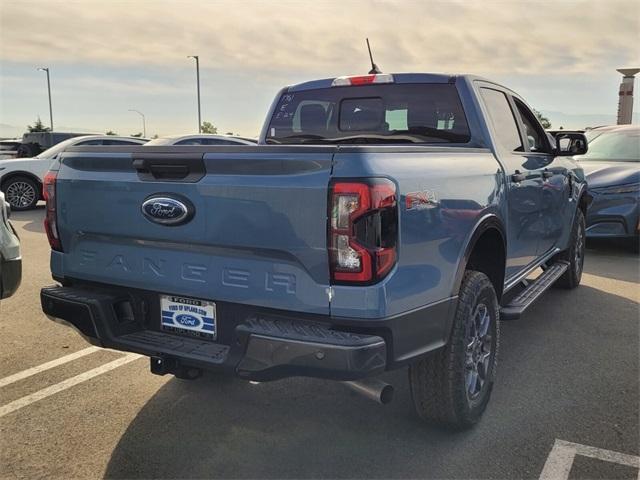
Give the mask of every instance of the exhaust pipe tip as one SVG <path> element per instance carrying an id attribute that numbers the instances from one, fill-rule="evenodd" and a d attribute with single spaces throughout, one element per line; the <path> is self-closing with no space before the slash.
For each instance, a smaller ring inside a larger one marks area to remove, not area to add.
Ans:
<path id="1" fill-rule="evenodd" d="M 388 404 L 393 400 L 394 392 L 394 388 L 391 384 L 386 384 L 380 393 L 379 402 L 384 405 Z"/>
<path id="2" fill-rule="evenodd" d="M 388 404 L 393 400 L 394 392 L 393 386 L 375 378 L 367 378 L 362 380 L 342 382 L 348 387 L 354 391 L 376 402 L 384 405 Z"/>

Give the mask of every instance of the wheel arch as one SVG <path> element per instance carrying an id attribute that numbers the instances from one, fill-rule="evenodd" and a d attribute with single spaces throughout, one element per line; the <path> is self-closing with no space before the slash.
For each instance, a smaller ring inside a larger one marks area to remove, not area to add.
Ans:
<path id="1" fill-rule="evenodd" d="M 493 283 L 499 302 L 504 288 L 504 279 L 506 268 L 506 235 L 503 223 L 496 215 L 491 214 L 482 218 L 475 227 L 465 246 L 457 268 L 452 295 L 457 295 L 459 291 L 465 271 L 470 268 L 486 274 Z"/>
<path id="2" fill-rule="evenodd" d="M 38 191 L 39 199 L 43 200 L 43 191 L 42 193 L 43 184 L 40 178 L 36 175 L 27 171 L 17 170 L 15 171 L 8 172 L 0 178 L 0 188 L 4 189 L 5 184 L 11 179 L 17 177 L 25 177 L 30 179 L 34 181 L 38 187 Z"/>
<path id="3" fill-rule="evenodd" d="M 582 212 L 586 219 L 588 209 L 593 200 L 593 196 L 589 192 L 587 187 L 585 186 L 579 194 L 578 199 L 578 207 Z"/>

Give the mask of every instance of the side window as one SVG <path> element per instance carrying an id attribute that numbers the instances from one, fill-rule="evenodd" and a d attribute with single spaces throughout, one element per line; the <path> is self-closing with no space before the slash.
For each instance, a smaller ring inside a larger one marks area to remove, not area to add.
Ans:
<path id="1" fill-rule="evenodd" d="M 140 143 L 139 142 L 123 140 L 112 140 L 106 139 L 108 140 L 104 140 L 104 145 L 122 146 L 125 145 L 140 145 Z"/>
<path id="2" fill-rule="evenodd" d="M 514 98 L 515 103 L 517 107 L 524 125 L 525 133 L 529 146 L 529 150 L 532 152 L 543 152 L 548 153 L 549 149 L 546 137 L 546 134 L 531 111 L 521 102 L 518 99 Z"/>
<path id="3" fill-rule="evenodd" d="M 175 145 L 202 145 L 202 139 L 198 138 L 189 138 L 191 139 L 187 139 L 176 142 Z"/>
<path id="4" fill-rule="evenodd" d="M 89 140 L 77 143 L 76 146 L 80 146 L 97 145 L 103 145 L 103 141 L 100 139 L 95 139 L 93 140 Z"/>
<path id="5" fill-rule="evenodd" d="M 222 139 L 205 139 L 204 141 L 204 145 L 238 145 L 238 143 L 233 141 Z"/>
<path id="6" fill-rule="evenodd" d="M 480 88 L 481 95 L 488 110 L 491 121 L 494 127 L 497 140 L 503 147 L 509 151 L 524 151 L 520 135 L 518 130 L 517 123 L 506 96 L 503 92 L 487 88 Z"/>

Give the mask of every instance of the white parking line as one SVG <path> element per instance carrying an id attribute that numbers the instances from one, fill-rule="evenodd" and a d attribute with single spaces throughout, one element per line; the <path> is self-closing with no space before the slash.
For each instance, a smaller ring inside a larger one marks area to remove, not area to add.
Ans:
<path id="1" fill-rule="evenodd" d="M 549 455 L 539 478 L 541 480 L 564 480 L 568 479 L 576 455 L 580 455 L 600 460 L 637 468 L 639 469 L 638 478 L 640 480 L 640 457 L 594 447 L 578 444 L 556 439 L 553 447 Z"/>
<path id="2" fill-rule="evenodd" d="M 97 347 L 93 346 L 84 349 L 34 367 L 30 368 L 9 376 L 0 379 L 0 387 L 2 387 L 37 374 L 41 372 L 69 362 L 99 350 L 101 350 Z"/>
<path id="3" fill-rule="evenodd" d="M 0 407 L 0 418 L 8 414 L 62 391 L 86 381 L 92 378 L 124 365 L 140 358 L 140 355 L 131 353 L 98 367 L 75 376 L 58 383 L 45 388 Z"/>

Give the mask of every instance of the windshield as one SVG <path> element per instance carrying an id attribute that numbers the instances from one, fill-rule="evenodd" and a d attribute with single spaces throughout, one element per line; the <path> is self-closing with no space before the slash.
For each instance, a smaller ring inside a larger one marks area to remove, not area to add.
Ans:
<path id="1" fill-rule="evenodd" d="M 450 84 L 389 84 L 379 85 L 336 87 L 284 93 L 276 106 L 266 137 L 266 143 L 275 144 L 355 144 L 370 143 L 387 144 L 410 143 L 467 143 L 470 138 L 468 126 L 456 87 Z"/>
<path id="2" fill-rule="evenodd" d="M 68 139 L 57 144 L 42 152 L 33 158 L 46 159 L 51 159 L 60 153 L 64 151 L 67 147 L 71 146 L 77 142 L 77 141 L 83 137 L 75 137 Z"/>
<path id="3" fill-rule="evenodd" d="M 581 160 L 606 160 L 629 161 L 640 162 L 640 128 L 637 129 L 632 129 L 616 130 L 605 132 L 590 141 L 587 154 L 577 157 Z"/>

